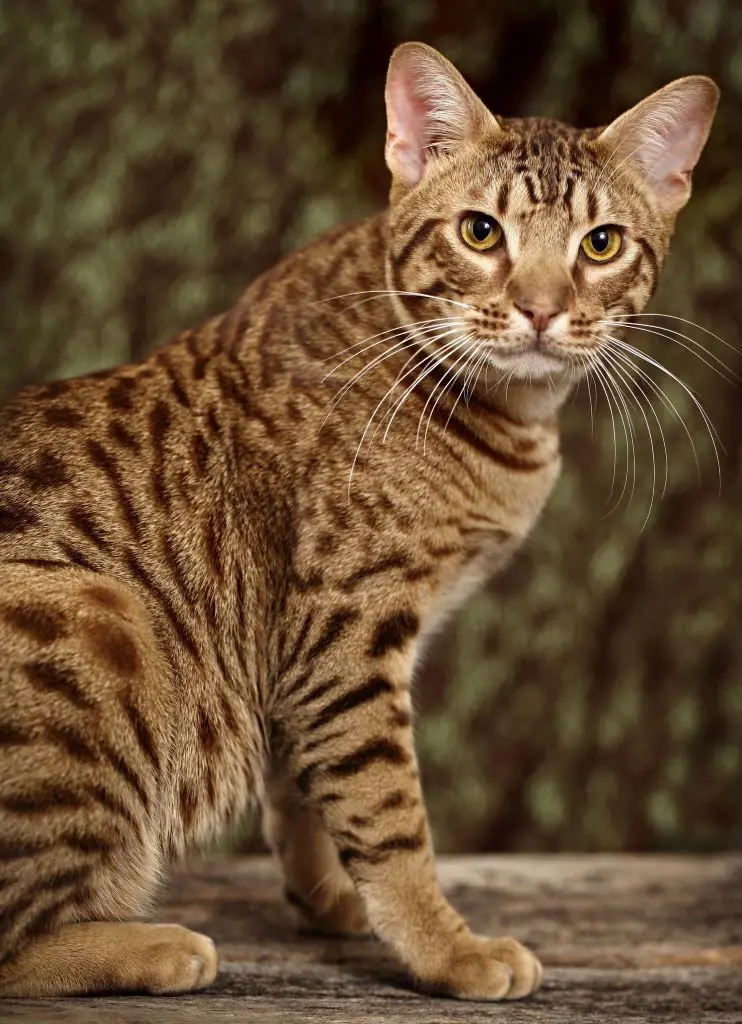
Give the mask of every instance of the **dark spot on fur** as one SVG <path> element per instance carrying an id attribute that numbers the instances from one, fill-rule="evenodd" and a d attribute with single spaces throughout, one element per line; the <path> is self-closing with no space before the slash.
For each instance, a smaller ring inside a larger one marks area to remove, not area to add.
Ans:
<path id="1" fill-rule="evenodd" d="M 137 673 L 140 665 L 140 659 L 138 650 L 130 634 L 127 630 L 111 620 L 107 619 L 92 622 L 88 627 L 87 634 L 89 643 L 95 655 L 120 677 L 129 678 Z"/>
<path id="2" fill-rule="evenodd" d="M 73 428 L 83 424 L 83 416 L 77 411 L 70 406 L 60 405 L 52 405 L 44 411 L 44 419 L 48 425 L 63 428 Z"/>
<path id="3" fill-rule="evenodd" d="M 202 745 L 206 751 L 213 751 L 217 744 L 218 738 L 214 725 L 206 711 L 201 709 L 199 713 L 199 733 Z"/>
<path id="4" fill-rule="evenodd" d="M 370 656 L 378 659 L 391 650 L 403 648 L 407 641 L 417 633 L 419 628 L 419 621 L 417 616 L 409 611 L 402 611 L 391 616 L 381 622 L 376 630 L 369 649 Z"/>
<path id="5" fill-rule="evenodd" d="M 67 626 L 65 618 L 59 611 L 50 609 L 40 605 L 29 604 L 4 609 L 2 613 L 4 619 L 9 625 L 31 637 L 39 643 L 47 644 L 67 636 Z"/>
<path id="6" fill-rule="evenodd" d="M 115 383 L 108 393 L 107 400 L 110 407 L 117 410 L 127 412 L 133 410 L 133 401 L 132 390 L 135 386 L 135 382 L 130 378 L 121 377 L 117 379 Z"/>
<path id="7" fill-rule="evenodd" d="M 38 524 L 39 520 L 37 514 L 27 507 L 17 502 L 6 499 L 0 502 L 0 533 L 22 533 L 30 527 Z"/>
<path id="8" fill-rule="evenodd" d="M 43 452 L 39 457 L 37 464 L 25 473 L 26 478 L 34 491 L 61 486 L 70 482 L 70 476 L 62 459 L 58 454 L 51 452 Z"/>
<path id="9" fill-rule="evenodd" d="M 100 606 L 113 611 L 120 612 L 124 606 L 121 598 L 112 590 L 104 585 L 95 584 L 88 587 L 83 590 L 82 595 Z"/>

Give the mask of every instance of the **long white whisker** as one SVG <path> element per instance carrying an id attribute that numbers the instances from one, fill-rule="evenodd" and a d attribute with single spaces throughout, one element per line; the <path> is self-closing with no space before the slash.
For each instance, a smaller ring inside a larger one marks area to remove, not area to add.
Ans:
<path id="1" fill-rule="evenodd" d="M 690 443 L 700 482 L 701 479 L 701 469 L 697 451 L 692 435 L 680 412 L 672 401 L 652 377 L 641 367 L 637 365 L 625 355 L 609 346 L 614 357 L 621 361 L 634 373 L 638 374 L 657 395 L 662 403 L 673 415 L 681 425 Z"/>
<path id="2" fill-rule="evenodd" d="M 600 360 L 599 353 L 577 353 L 585 373 L 594 372 L 605 396 L 611 417 L 613 445 L 613 462 L 611 486 L 607 503 L 609 505 L 615 489 L 617 468 L 617 439 L 615 418 L 612 401 L 604 380 Z M 574 374 L 574 364 L 571 372 Z"/>
<path id="3" fill-rule="evenodd" d="M 419 342 L 417 336 L 405 337 L 402 341 L 396 342 L 393 346 L 374 358 L 368 363 L 340 388 L 331 405 L 328 415 L 332 412 L 339 402 L 352 387 L 356 384 L 369 372 L 388 358 L 410 346 L 417 346 Z M 437 335 L 428 341 L 435 341 L 435 338 L 461 330 L 459 326 L 447 329 L 442 335 Z"/>
<path id="4" fill-rule="evenodd" d="M 610 336 L 612 342 L 623 351 L 658 369 L 663 372 L 678 384 L 692 401 L 701 416 L 710 438 L 716 461 L 719 486 L 721 490 L 721 462 L 719 454 L 719 446 L 724 452 L 724 447 L 719 435 L 704 408 L 692 391 L 685 383 L 662 364 L 645 353 L 620 340 Z"/>
<path id="5" fill-rule="evenodd" d="M 648 408 L 657 424 L 663 445 L 665 469 L 664 479 L 661 497 L 665 496 L 669 480 L 669 454 L 662 424 L 651 401 L 651 396 L 644 390 L 643 381 L 633 379 L 631 375 L 632 371 L 636 373 L 639 368 L 632 363 L 626 363 L 623 359 L 619 359 L 617 354 L 609 348 L 605 351 L 606 358 L 611 361 L 618 371 L 629 380 L 631 389 L 635 387 L 646 401 Z M 619 371 L 619 362 L 624 370 Z"/>
<path id="6" fill-rule="evenodd" d="M 334 301 L 342 298 L 362 296 L 371 296 L 366 301 L 371 301 L 375 298 L 399 296 L 425 298 L 435 301 L 445 302 L 469 310 L 475 309 L 472 305 L 440 296 L 421 292 L 389 289 L 375 289 L 351 292 L 316 300 L 311 304 L 319 304 Z"/>
<path id="7" fill-rule="evenodd" d="M 458 373 L 457 367 L 464 361 L 464 370 L 471 354 L 471 348 L 467 343 L 471 341 L 473 334 L 469 334 L 462 342 L 464 351 L 443 374 L 440 380 L 436 382 L 423 408 L 418 425 L 416 437 L 416 445 L 419 441 L 423 421 L 429 404 L 434 401 L 428 419 L 423 440 L 423 455 L 426 451 L 427 435 L 435 408 L 446 392 L 447 388 L 446 381 L 450 378 L 451 385 L 456 380 Z M 435 398 L 436 392 L 440 389 L 439 398 Z"/>
<path id="8" fill-rule="evenodd" d="M 399 375 L 377 404 L 370 416 L 362 435 L 351 466 L 348 483 L 348 500 L 350 500 L 350 490 L 353 476 L 357 462 L 368 432 L 379 410 L 388 399 L 394 389 L 400 381 Z M 423 361 L 429 367 L 416 379 L 415 384 L 423 378 L 436 362 L 445 360 L 447 354 L 457 348 L 461 342 L 461 338 L 456 338 L 444 345 L 432 355 L 428 355 Z M 420 364 L 416 364 L 408 374 L 414 373 Z M 412 361 L 408 360 L 405 366 Z M 387 438 L 385 433 L 384 440 Z"/>
<path id="9" fill-rule="evenodd" d="M 641 317 L 657 317 L 676 320 L 683 322 L 702 331 L 706 334 L 719 342 L 737 354 L 741 351 L 735 346 L 731 344 L 721 337 L 701 325 L 686 318 L 670 314 L 655 312 L 645 312 L 643 313 L 621 313 L 622 318 L 626 320 L 633 319 L 637 319 Z"/>
<path id="10" fill-rule="evenodd" d="M 397 327 L 381 334 L 365 339 L 360 344 L 368 344 L 363 348 L 344 359 L 325 375 L 322 379 L 323 383 L 343 366 L 381 344 L 384 344 L 399 336 L 415 337 L 428 332 L 432 333 L 445 326 L 464 325 L 464 321 L 459 318 L 442 318 L 406 327 Z M 374 342 L 374 338 L 380 339 Z"/>
<path id="11" fill-rule="evenodd" d="M 445 344 L 439 351 L 423 360 L 428 365 L 416 378 L 400 399 L 397 400 L 383 438 L 384 443 L 394 417 L 408 396 L 414 388 L 435 366 L 443 363 L 448 355 L 458 350 L 464 342 L 459 338 Z M 355 468 L 367 434 L 378 411 L 399 382 L 399 377 L 385 394 L 373 411 L 363 432 L 350 469 L 348 484 L 348 500 L 350 500 L 350 489 Z M 383 419 L 377 427 L 372 438 L 375 437 L 383 423 Z M 413 373 L 418 369 L 420 364 L 417 364 L 409 373 Z"/>
<path id="12" fill-rule="evenodd" d="M 464 323 L 462 318 L 450 316 L 429 319 L 406 324 L 398 324 L 379 333 L 362 339 L 322 360 L 328 362 L 356 349 L 360 350 L 338 364 L 326 375 L 325 379 L 338 370 L 341 366 L 376 345 L 370 344 L 378 339 L 379 344 L 398 335 L 411 332 L 418 328 L 430 326 L 457 322 Z"/>
<path id="13" fill-rule="evenodd" d="M 448 356 L 454 354 L 465 344 L 465 340 L 460 335 L 432 354 L 427 355 L 422 362 L 418 363 L 402 377 L 398 377 L 393 386 L 394 387 L 404 379 L 420 371 L 411 384 L 406 387 L 403 393 L 393 404 L 392 408 L 386 412 L 377 429 L 381 427 L 388 415 L 389 419 L 382 440 L 385 443 L 394 418 L 409 397 L 422 380 L 439 365 L 443 364 Z"/>
<path id="14" fill-rule="evenodd" d="M 476 371 L 478 366 L 481 367 L 482 354 L 481 350 L 483 342 L 476 342 L 462 371 L 466 371 L 462 387 L 450 410 L 443 429 L 444 435 L 459 402 L 466 392 L 467 387 Z M 465 404 L 468 405 L 468 401 L 465 397 Z"/>
<path id="15" fill-rule="evenodd" d="M 636 469 L 636 435 L 630 410 L 627 402 L 623 393 L 622 381 L 617 380 L 609 365 L 604 362 L 603 367 L 607 381 L 614 396 L 623 423 L 626 441 L 626 470 L 624 484 L 615 507 L 619 505 L 622 500 L 628 486 L 630 467 L 632 472 L 631 481 L 631 489 L 629 497 L 629 508 L 634 497 L 637 476 Z M 605 357 L 605 350 L 602 355 Z"/>
<path id="16" fill-rule="evenodd" d="M 634 381 L 628 376 L 626 372 L 618 363 L 614 362 L 614 368 L 620 379 L 624 381 L 627 393 L 638 409 L 644 421 L 649 440 L 652 463 L 652 488 L 647 513 L 641 527 L 642 533 L 650 518 L 656 493 L 657 477 L 656 457 L 653 434 L 643 406 L 638 399 L 634 390 Z M 665 487 L 667 482 L 667 462 L 666 464 Z M 605 352 L 606 358 L 610 358 L 610 352 Z"/>
<path id="17" fill-rule="evenodd" d="M 588 398 L 591 416 L 591 438 L 594 437 L 594 410 L 591 386 L 589 375 L 586 375 L 585 380 L 586 386 L 588 393 Z"/>
<path id="18" fill-rule="evenodd" d="M 654 335 L 662 339 L 669 340 L 692 354 L 710 369 L 718 374 L 729 383 L 733 384 L 741 378 L 717 356 L 698 341 L 680 332 L 666 327 L 642 325 L 625 321 L 611 319 L 597 322 L 614 327 L 622 327 Z M 716 365 L 711 362 L 693 348 L 678 339 L 682 338 L 705 353 Z"/>

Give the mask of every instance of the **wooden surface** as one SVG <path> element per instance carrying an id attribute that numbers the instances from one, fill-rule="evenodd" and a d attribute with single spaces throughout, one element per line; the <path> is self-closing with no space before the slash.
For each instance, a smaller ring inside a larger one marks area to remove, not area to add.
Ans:
<path id="1" fill-rule="evenodd" d="M 0 1003 L 0 1021 L 153 1024 L 318 1022 L 441 1024 L 460 1021 L 550 1024 L 554 1022 L 742 1022 L 742 857 L 707 857 L 519 856 L 441 860 L 440 875 L 446 891 L 478 932 L 513 934 L 538 952 L 547 967 L 543 989 L 528 1002 L 503 1004 L 464 1003 L 418 996 L 376 940 L 337 941 L 300 932 L 292 912 L 281 900 L 279 877 L 267 859 L 220 859 L 197 863 L 175 875 L 157 918 L 181 923 L 210 934 L 220 947 L 220 974 L 213 988 L 195 995 L 157 999 L 138 997 Z"/>

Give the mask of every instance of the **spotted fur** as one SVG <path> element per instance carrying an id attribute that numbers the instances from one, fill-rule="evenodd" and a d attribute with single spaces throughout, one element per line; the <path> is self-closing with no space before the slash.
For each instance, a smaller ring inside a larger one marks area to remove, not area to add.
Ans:
<path id="1" fill-rule="evenodd" d="M 332 232 L 254 282 L 230 311 L 181 336 L 139 364 L 25 390 L 0 415 L 0 994 L 39 996 L 110 990 L 181 991 L 210 983 L 217 963 L 210 940 L 176 927 L 119 923 L 147 911 L 167 862 L 229 828 L 252 800 L 263 803 L 266 835 L 283 867 L 288 898 L 318 927 L 343 933 L 372 929 L 394 949 L 420 985 L 466 998 L 516 998 L 537 988 L 542 971 L 535 957 L 513 940 L 475 938 L 438 888 L 414 745 L 410 688 L 416 657 L 440 622 L 515 551 L 536 521 L 560 470 L 557 412 L 580 365 L 576 355 L 599 344 L 595 323 L 608 309 L 640 310 L 652 292 L 667 250 L 674 215 L 659 209 L 636 161 L 616 166 L 599 130 L 581 131 L 544 119 L 494 121 L 447 62 L 423 46 L 398 50 L 390 73 L 390 165 L 394 178 L 390 208 L 375 218 Z M 394 92 L 397 74 L 437 76 L 455 97 L 434 115 L 447 134 L 414 156 L 422 169 L 416 183 L 401 178 Z M 560 297 L 566 323 L 548 356 L 521 352 L 528 324 L 514 340 L 507 326 L 533 291 Z M 476 336 L 480 361 L 464 402 L 451 374 L 453 355 L 421 363 L 441 347 L 442 328 L 419 334 L 415 322 L 453 316 Z M 609 271 L 589 267 L 575 255 L 574 238 L 605 219 L 629 225 L 631 251 Z M 487 255 L 467 251 L 457 231 L 461 210 L 490 211 L 507 227 L 509 246 Z M 384 405 L 384 395 L 399 397 L 411 354 L 416 378 L 400 405 Z M 501 366 L 512 368 L 507 385 L 495 383 Z M 475 135 L 454 131 L 467 114 Z"/>

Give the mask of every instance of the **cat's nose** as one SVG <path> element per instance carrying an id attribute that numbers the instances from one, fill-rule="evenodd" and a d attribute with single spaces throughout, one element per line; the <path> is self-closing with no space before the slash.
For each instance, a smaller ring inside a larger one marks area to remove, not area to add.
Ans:
<path id="1" fill-rule="evenodd" d="M 563 305 L 557 302 L 546 299 L 532 299 L 521 298 L 514 302 L 515 307 L 530 320 L 535 330 L 540 333 L 546 329 L 551 321 L 565 309 Z"/>

